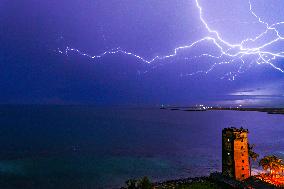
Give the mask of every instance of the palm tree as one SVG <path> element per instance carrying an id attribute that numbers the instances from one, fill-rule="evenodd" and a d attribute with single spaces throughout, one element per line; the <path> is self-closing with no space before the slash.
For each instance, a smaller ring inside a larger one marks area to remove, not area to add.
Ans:
<path id="1" fill-rule="evenodd" d="M 263 169 L 267 171 L 268 169 L 270 172 L 270 174 L 272 177 L 275 172 L 279 172 L 283 166 L 283 160 L 273 155 L 271 156 L 266 156 L 259 161 L 259 165 L 262 166 Z"/>
<path id="2" fill-rule="evenodd" d="M 255 146 L 254 144 L 252 145 L 248 144 L 248 149 L 249 159 L 250 171 L 250 175 L 251 177 L 252 162 L 253 161 L 257 162 L 256 161 L 258 158 L 259 156 L 260 155 L 253 151 L 253 150 Z"/>

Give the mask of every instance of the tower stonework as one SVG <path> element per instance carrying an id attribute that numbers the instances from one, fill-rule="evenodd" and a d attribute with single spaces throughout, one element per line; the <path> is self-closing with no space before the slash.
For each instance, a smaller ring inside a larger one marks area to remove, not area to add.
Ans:
<path id="1" fill-rule="evenodd" d="M 222 134 L 222 174 L 227 177 L 233 178 L 241 181 L 249 177 L 250 177 L 249 155 L 248 152 L 248 130 L 242 128 L 238 129 L 233 127 L 231 128 L 227 128 L 223 129 Z"/>

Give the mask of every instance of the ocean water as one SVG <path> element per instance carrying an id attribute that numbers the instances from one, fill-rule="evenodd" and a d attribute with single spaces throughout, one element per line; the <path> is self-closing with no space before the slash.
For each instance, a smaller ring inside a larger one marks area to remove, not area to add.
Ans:
<path id="1" fill-rule="evenodd" d="M 43 189 L 51 189 L 55 188 L 70 189 L 119 188 L 127 179 L 147 176 L 154 181 L 161 181 L 169 179 L 207 175 L 211 172 L 221 171 L 221 132 L 224 127 L 243 127 L 249 129 L 249 142 L 256 145 L 254 150 L 262 156 L 274 154 L 284 158 L 284 115 L 272 115 L 260 112 L 215 111 L 193 112 L 162 110 L 158 108 L 98 108 L 90 106 L 0 106 L 0 188 Z"/>

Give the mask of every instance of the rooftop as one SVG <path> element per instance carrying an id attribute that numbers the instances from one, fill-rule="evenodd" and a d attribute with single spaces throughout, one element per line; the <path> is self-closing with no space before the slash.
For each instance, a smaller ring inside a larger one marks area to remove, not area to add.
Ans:
<path id="1" fill-rule="evenodd" d="M 238 132 L 248 132 L 248 129 L 244 129 L 243 127 L 238 128 L 234 127 L 227 127 L 229 128 L 224 128 L 223 131 L 227 131 Z"/>

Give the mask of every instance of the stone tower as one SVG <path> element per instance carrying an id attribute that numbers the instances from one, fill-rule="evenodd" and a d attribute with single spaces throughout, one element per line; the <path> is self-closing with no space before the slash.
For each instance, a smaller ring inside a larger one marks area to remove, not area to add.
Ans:
<path id="1" fill-rule="evenodd" d="M 249 157 L 248 152 L 248 131 L 249 130 L 241 128 L 239 129 L 232 127 L 231 128 L 227 128 L 223 129 L 222 134 L 222 174 L 225 176 L 236 179 L 241 181 L 249 177 L 250 175 Z"/>

